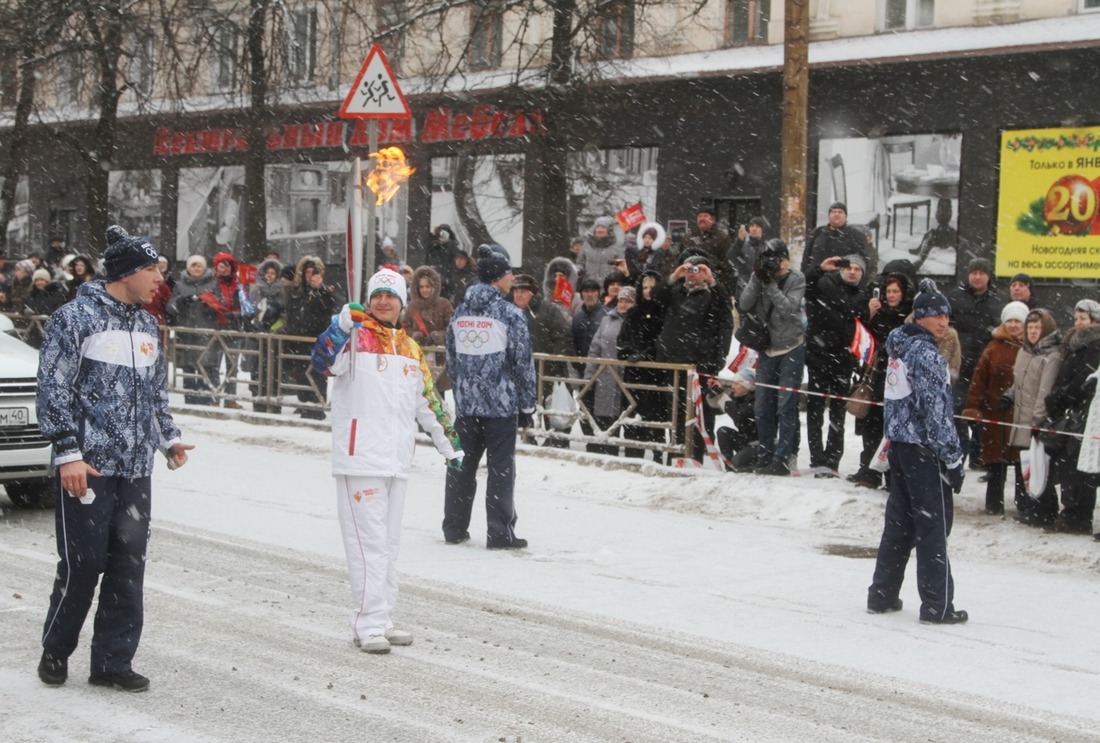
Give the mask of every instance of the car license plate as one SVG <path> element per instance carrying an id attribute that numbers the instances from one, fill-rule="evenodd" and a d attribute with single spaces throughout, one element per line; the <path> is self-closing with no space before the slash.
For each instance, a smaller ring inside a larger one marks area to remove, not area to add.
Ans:
<path id="1" fill-rule="evenodd" d="M 11 407 L 7 408 L 0 408 L 0 427 L 8 427 L 25 426 L 29 425 L 29 408 L 25 407 Z"/>

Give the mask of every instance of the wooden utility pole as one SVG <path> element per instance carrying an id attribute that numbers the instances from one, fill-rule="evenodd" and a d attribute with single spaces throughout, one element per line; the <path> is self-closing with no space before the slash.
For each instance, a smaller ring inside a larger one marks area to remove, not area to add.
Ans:
<path id="1" fill-rule="evenodd" d="M 782 167 L 781 178 L 782 199 L 780 232 L 790 249 L 792 264 L 798 265 L 805 248 L 806 237 L 808 97 L 809 0 L 785 0 L 783 92 Z"/>

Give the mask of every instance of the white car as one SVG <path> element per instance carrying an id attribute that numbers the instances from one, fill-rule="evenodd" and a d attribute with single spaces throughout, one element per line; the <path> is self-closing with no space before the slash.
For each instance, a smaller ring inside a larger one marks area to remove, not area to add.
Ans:
<path id="1" fill-rule="evenodd" d="M 41 436 L 37 423 L 36 398 L 38 362 L 38 351 L 24 343 L 15 336 L 11 319 L 0 314 L 0 483 L 14 505 L 26 508 L 52 507 L 54 503 L 54 479 L 51 464 L 51 443 Z"/>

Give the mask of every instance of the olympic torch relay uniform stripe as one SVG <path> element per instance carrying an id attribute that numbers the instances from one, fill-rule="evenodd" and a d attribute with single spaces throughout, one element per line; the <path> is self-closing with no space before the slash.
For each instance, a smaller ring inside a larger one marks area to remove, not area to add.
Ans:
<path id="1" fill-rule="evenodd" d="M 453 458 L 459 442 L 444 411 L 422 351 L 403 329 L 385 327 L 369 316 L 361 327 L 354 332 L 354 347 L 357 354 L 355 376 L 350 375 L 352 339 L 340 329 L 336 321 L 319 337 L 312 354 L 313 366 L 333 378 L 332 412 L 333 475 L 408 478 L 414 451 L 417 422 L 428 433 L 438 451 L 448 459 Z M 382 426 L 388 431 L 386 436 L 369 435 Z"/>

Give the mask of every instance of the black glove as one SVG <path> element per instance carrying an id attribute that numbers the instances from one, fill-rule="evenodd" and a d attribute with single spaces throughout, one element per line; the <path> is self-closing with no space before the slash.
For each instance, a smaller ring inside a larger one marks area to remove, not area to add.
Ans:
<path id="1" fill-rule="evenodd" d="M 1001 397 L 999 403 L 999 410 L 1003 413 L 1007 412 L 1013 408 L 1014 402 L 1013 398 L 1006 394 Z"/>
<path id="2" fill-rule="evenodd" d="M 534 427 L 534 419 L 532 413 L 528 413 L 520 412 L 517 416 L 517 428 L 530 428 Z"/>
<path id="3" fill-rule="evenodd" d="M 950 486 L 954 494 L 960 494 L 964 479 L 964 469 L 961 463 L 953 468 L 947 469 L 944 479 Z"/>

